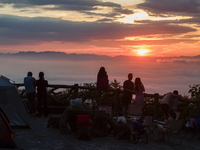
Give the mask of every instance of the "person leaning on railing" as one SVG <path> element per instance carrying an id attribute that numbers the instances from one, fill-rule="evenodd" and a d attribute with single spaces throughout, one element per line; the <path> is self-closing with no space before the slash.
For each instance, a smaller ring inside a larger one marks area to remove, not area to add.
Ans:
<path id="1" fill-rule="evenodd" d="M 173 93 L 171 92 L 168 93 L 164 95 L 164 96 L 160 103 L 160 107 L 164 114 L 167 120 L 168 118 L 168 111 L 172 109 L 175 110 L 177 110 L 178 104 L 177 100 L 180 100 L 175 98 L 182 97 L 178 95 L 178 91 L 176 90 L 174 90 Z"/>

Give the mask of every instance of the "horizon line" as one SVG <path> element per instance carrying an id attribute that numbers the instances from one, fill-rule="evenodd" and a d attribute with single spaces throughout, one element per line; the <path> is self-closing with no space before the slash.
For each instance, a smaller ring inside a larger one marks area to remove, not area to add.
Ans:
<path id="1" fill-rule="evenodd" d="M 12 55 L 24 53 L 28 54 L 33 53 L 37 54 L 44 53 L 59 53 L 57 54 L 62 53 L 63 55 L 63 53 L 67 55 L 91 55 L 100 56 L 113 57 L 111 58 L 118 57 L 138 57 L 140 58 L 147 57 L 151 58 L 149 57 L 155 57 L 168 58 L 172 58 L 187 57 L 200 57 L 200 53 L 199 55 L 187 56 L 182 55 L 178 56 L 163 56 L 147 55 L 143 56 L 133 55 L 119 55 L 113 56 L 105 55 L 105 54 L 103 55 L 87 53 L 68 53 L 60 51 L 39 51 L 41 52 L 33 51 L 19 51 L 15 53 L 3 53 L 1 52 L 0 54 L 10 55 L 8 54 Z"/>

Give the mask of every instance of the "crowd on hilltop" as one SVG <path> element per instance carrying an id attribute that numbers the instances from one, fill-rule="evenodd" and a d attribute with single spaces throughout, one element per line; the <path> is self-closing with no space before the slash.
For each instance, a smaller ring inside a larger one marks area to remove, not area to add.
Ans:
<path id="1" fill-rule="evenodd" d="M 174 120 L 178 118 L 179 112 L 177 111 L 179 99 L 182 97 L 178 95 L 178 91 L 176 90 L 172 91 L 174 92 L 170 92 L 166 93 L 160 103 L 160 108 L 164 114 L 165 122 L 164 121 L 163 125 L 160 125 L 158 131 L 158 136 L 156 140 L 160 141 L 164 140 L 165 136 L 165 134 L 172 124 Z M 127 112 L 129 104 L 130 105 L 132 98 L 133 93 L 135 94 L 135 98 L 134 105 L 144 105 L 145 101 L 144 100 L 144 95 L 145 89 L 143 83 L 142 83 L 140 78 L 138 77 L 135 78 L 135 82 L 132 81 L 133 77 L 133 74 L 131 73 L 128 74 L 128 78 L 123 84 L 123 96 L 122 100 L 123 108 L 123 116 L 127 117 Z M 98 73 L 97 78 L 97 89 L 100 94 L 104 91 L 108 90 L 109 88 L 109 82 L 107 73 L 104 67 L 101 67 Z"/>
<path id="2" fill-rule="evenodd" d="M 25 90 L 29 103 L 29 111 L 31 115 L 36 116 L 41 116 L 43 111 L 45 116 L 48 116 L 47 103 L 47 92 L 46 88 L 48 87 L 48 81 L 44 79 L 44 73 L 42 72 L 39 73 L 39 79 L 37 80 L 34 78 L 32 72 L 28 72 L 26 77 L 24 79 Z M 135 94 L 135 97 L 134 104 L 139 105 L 143 105 L 145 104 L 144 97 L 145 88 L 142 82 L 140 77 L 136 77 L 133 83 L 132 79 L 133 81 L 133 75 L 132 73 L 128 73 L 128 79 L 124 81 L 123 86 L 123 96 L 122 100 L 123 108 L 123 114 L 124 116 L 128 115 L 126 113 L 128 109 L 128 105 L 130 104 L 132 99 L 132 95 Z M 172 93 L 173 92 L 166 93 L 160 104 L 160 107 L 166 117 L 167 119 L 169 110 L 173 110 L 176 113 L 179 99 L 178 91 L 176 90 Z M 97 90 L 99 94 L 101 94 L 109 89 L 109 82 L 108 75 L 106 71 L 105 67 L 101 67 L 98 72 L 97 77 Z M 37 89 L 37 96 L 38 108 L 36 109 L 35 101 L 36 93 L 36 87 Z M 41 109 L 41 105 L 42 101 L 44 106 L 44 110 Z"/>
<path id="3" fill-rule="evenodd" d="M 133 74 L 131 73 L 128 74 L 128 78 L 123 84 L 123 98 L 122 102 L 123 106 L 123 113 L 125 116 L 125 113 L 128 108 L 128 106 L 131 102 L 133 93 L 135 94 L 135 99 L 134 104 L 140 105 L 144 105 L 145 101 L 144 100 L 144 95 L 145 89 L 143 83 L 142 83 L 140 78 L 138 77 L 135 78 L 135 82 L 132 81 L 133 77 Z M 174 89 L 174 93 L 170 92 L 164 95 L 164 97 L 162 101 L 161 102 L 161 108 L 166 116 L 167 118 L 169 109 L 171 109 L 175 111 L 177 111 L 177 107 L 179 98 L 178 91 Z M 109 82 L 107 73 L 104 67 L 101 67 L 98 73 L 97 78 L 97 89 L 100 94 L 104 91 L 108 90 L 109 88 Z"/>
<path id="4" fill-rule="evenodd" d="M 24 82 L 26 95 L 28 99 L 29 105 L 29 111 L 30 115 L 39 117 L 41 117 L 43 112 L 45 117 L 49 116 L 48 115 L 47 102 L 47 93 L 48 81 L 44 79 L 44 74 L 43 72 L 39 72 L 39 79 L 37 80 L 34 78 L 32 72 L 28 72 L 26 77 L 24 78 Z M 123 110 L 122 109 L 123 116 L 127 117 L 127 113 L 128 107 L 131 103 L 132 99 L 132 95 L 135 94 L 134 106 L 135 105 L 143 105 L 145 104 L 144 97 L 145 88 L 142 82 L 140 77 L 136 77 L 133 83 L 132 79 L 133 81 L 133 75 L 132 73 L 128 73 L 128 79 L 124 81 L 123 86 L 123 96 L 122 100 Z M 176 119 L 178 114 L 177 109 L 180 96 L 179 97 L 178 92 L 179 91 L 175 90 L 173 92 L 169 92 L 166 94 L 164 96 L 160 103 L 160 108 L 163 112 L 166 120 L 167 118 L 165 126 L 170 126 L 172 123 L 174 119 Z M 100 95 L 107 92 L 109 88 L 109 82 L 108 75 L 104 67 L 101 67 L 97 75 L 97 90 Z M 37 110 L 36 107 L 35 101 L 36 95 L 36 89 L 37 91 Z M 44 106 L 43 111 L 41 107 L 41 106 L 42 102 Z M 160 133 L 161 134 L 164 132 L 162 128 Z"/>

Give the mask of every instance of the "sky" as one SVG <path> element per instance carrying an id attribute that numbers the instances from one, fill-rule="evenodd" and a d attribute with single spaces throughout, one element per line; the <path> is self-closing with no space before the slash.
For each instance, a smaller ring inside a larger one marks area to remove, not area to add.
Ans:
<path id="1" fill-rule="evenodd" d="M 180 56 L 193 56 L 200 55 L 200 0 L 111 0 L 26 0 L 0 0 L 0 53 L 16 53 L 20 51 L 33 51 L 37 52 L 46 51 L 51 51 L 82 54 L 93 54 L 113 56 L 123 55 L 130 56 L 159 56 L 163 57 Z"/>

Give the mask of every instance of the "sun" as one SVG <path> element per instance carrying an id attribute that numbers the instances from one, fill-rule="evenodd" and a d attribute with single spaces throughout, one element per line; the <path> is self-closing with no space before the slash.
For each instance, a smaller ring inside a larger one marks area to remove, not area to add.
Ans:
<path id="1" fill-rule="evenodd" d="M 139 49 L 138 51 L 137 49 L 137 54 L 142 56 L 149 52 L 149 50 L 145 49 Z"/>

